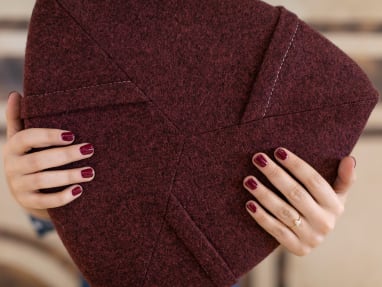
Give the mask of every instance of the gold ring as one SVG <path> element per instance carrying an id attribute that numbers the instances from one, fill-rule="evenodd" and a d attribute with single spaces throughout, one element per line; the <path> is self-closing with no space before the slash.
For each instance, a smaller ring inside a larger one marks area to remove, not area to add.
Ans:
<path id="1" fill-rule="evenodd" d="M 302 219 L 300 215 L 299 216 L 299 217 L 292 222 L 295 223 L 291 226 L 290 227 L 290 228 L 299 227 L 301 225 L 302 221 Z"/>

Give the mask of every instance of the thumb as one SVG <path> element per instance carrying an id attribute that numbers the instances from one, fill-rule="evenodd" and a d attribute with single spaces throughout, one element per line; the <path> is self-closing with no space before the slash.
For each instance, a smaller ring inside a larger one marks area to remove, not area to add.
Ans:
<path id="1" fill-rule="evenodd" d="M 9 139 L 15 134 L 23 129 L 23 124 L 20 116 L 20 112 L 21 96 L 18 92 L 11 92 L 8 97 L 8 100 L 6 110 L 7 133 L 7 139 Z"/>
<path id="2" fill-rule="evenodd" d="M 356 161 L 354 157 L 352 156 L 347 156 L 341 160 L 340 164 L 339 164 L 337 177 L 334 183 L 333 187 L 336 193 L 341 193 L 345 192 L 350 189 L 356 178 L 355 169 Z"/>

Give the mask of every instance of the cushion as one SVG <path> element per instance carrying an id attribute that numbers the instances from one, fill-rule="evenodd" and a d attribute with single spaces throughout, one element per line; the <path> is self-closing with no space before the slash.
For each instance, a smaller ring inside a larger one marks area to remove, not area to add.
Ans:
<path id="1" fill-rule="evenodd" d="M 76 143 L 90 142 L 94 145 L 95 153 L 91 158 L 56 168 L 63 169 L 92 166 L 97 174 L 93 181 L 81 184 L 85 190 L 82 196 L 66 206 L 48 210 L 58 233 L 74 261 L 92 286 L 230 286 L 278 247 L 278 242 L 260 227 L 245 210 L 245 203 L 253 197 L 243 186 L 243 177 L 252 174 L 274 191 L 278 192 L 251 163 L 252 154 L 265 151 L 270 157 L 278 146 L 286 147 L 307 161 L 332 184 L 336 178 L 339 161 L 352 151 L 378 98 L 376 90 L 360 67 L 337 47 L 287 9 L 252 0 L 173 1 L 106 0 L 102 1 L 78 0 L 37 0 L 30 23 L 25 59 L 24 96 L 22 103 L 22 116 L 26 128 L 39 127 L 71 130 L 76 136 Z M 55 192 L 65 187 L 55 187 L 40 192 Z"/>

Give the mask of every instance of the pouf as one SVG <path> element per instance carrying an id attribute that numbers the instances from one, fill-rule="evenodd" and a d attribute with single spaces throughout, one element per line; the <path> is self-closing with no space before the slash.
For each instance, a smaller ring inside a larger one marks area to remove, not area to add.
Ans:
<path id="1" fill-rule="evenodd" d="M 116 0 L 112 1 L 68 0 L 37 0 L 30 22 L 25 59 L 24 94 L 22 111 L 25 127 L 59 128 L 71 131 L 76 135 L 76 143 L 88 142 L 94 145 L 95 153 L 91 158 L 56 168 L 63 169 L 92 166 L 97 174 L 93 181 L 81 184 L 84 189 L 82 196 L 66 206 L 48 210 L 60 237 L 71 256 L 91 285 L 96 287 L 131 286 L 230 286 L 279 246 L 277 241 L 256 224 L 245 209 L 245 203 L 253 197 L 241 184 L 245 176 L 252 174 L 274 191 L 278 192 L 251 163 L 252 154 L 262 151 L 272 156 L 274 149 L 280 146 L 290 149 L 318 170 L 331 184 L 335 181 L 339 160 L 349 154 L 356 143 L 378 98 L 376 90 L 360 67 L 341 50 L 285 8 L 254 0 L 160 1 Z M 55 192 L 65 187 L 57 187 L 40 192 Z"/>

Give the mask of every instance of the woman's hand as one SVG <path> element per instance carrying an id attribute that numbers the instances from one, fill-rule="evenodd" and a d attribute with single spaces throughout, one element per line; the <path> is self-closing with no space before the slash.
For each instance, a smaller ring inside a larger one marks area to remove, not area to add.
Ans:
<path id="1" fill-rule="evenodd" d="M 263 185 L 253 176 L 244 177 L 243 186 L 257 199 L 249 201 L 246 205 L 248 211 L 257 223 L 269 233 L 282 245 L 295 255 L 302 256 L 308 254 L 311 250 L 322 242 L 324 238 L 335 226 L 337 220 L 344 210 L 344 205 L 348 191 L 355 179 L 355 159 L 349 156 L 344 158 L 339 165 L 338 176 L 333 187 L 313 168 L 293 153 L 284 148 L 278 148 L 275 152 L 275 157 L 279 163 L 298 179 L 304 186 L 300 184 L 276 163 L 263 153 L 258 153 L 253 156 L 252 161 L 255 165 L 268 179 L 288 200 L 289 204 Z"/>
<path id="2" fill-rule="evenodd" d="M 62 206 L 67 204 L 80 196 L 82 192 L 82 187 L 76 183 L 91 181 L 95 176 L 94 170 L 90 167 L 86 167 L 68 170 L 52 171 L 42 171 L 49 168 L 61 166 L 76 161 L 91 157 L 95 151 L 91 144 L 79 144 L 67 146 L 74 142 L 74 135 L 70 132 L 65 130 L 55 129 L 32 128 L 24 130 L 20 116 L 20 94 L 14 92 L 9 95 L 6 112 L 7 126 L 7 141 L 2 150 L 4 168 L 6 179 L 9 189 L 16 200 L 26 211 L 35 216 L 41 218 L 50 218 L 46 209 Z M 44 194 L 37 190 L 42 189 L 68 185 L 75 184 L 57 193 Z M 34 148 L 48 147 L 50 146 L 65 146 L 41 151 L 29 154 L 25 153 Z"/>

